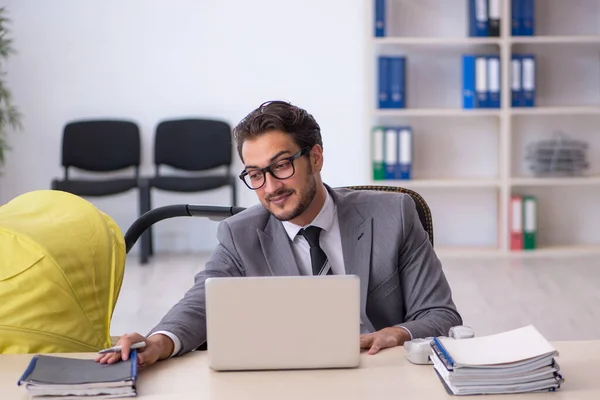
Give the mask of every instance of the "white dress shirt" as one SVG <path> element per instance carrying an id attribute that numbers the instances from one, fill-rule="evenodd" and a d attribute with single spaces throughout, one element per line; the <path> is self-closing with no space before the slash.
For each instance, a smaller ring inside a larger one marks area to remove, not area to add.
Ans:
<path id="1" fill-rule="evenodd" d="M 310 247 L 305 237 L 298 234 L 301 229 L 310 226 L 316 226 L 322 229 L 319 239 L 320 246 L 326 254 L 331 266 L 332 271 L 334 275 L 346 275 L 343 257 L 340 232 L 337 213 L 337 208 L 328 191 L 324 205 L 319 213 L 312 222 L 305 226 L 300 226 L 284 220 L 282 223 L 291 241 L 292 249 L 299 268 L 302 275 L 313 275 L 310 254 Z"/>

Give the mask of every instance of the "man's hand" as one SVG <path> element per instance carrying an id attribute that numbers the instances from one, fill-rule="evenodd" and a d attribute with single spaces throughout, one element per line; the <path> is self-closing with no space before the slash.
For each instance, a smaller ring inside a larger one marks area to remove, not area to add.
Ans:
<path id="1" fill-rule="evenodd" d="M 123 335 L 116 344 L 123 347 L 121 352 L 103 354 L 96 356 L 96 361 L 102 364 L 112 364 L 120 360 L 125 360 L 129 359 L 130 347 L 133 343 L 144 341 L 146 343 L 145 347 L 138 349 L 138 365 L 142 367 L 154 364 L 156 361 L 168 358 L 172 354 L 174 347 L 173 341 L 166 335 L 159 334 L 146 338 L 137 333 Z"/>
<path id="2" fill-rule="evenodd" d="M 368 353 L 371 355 L 375 354 L 382 349 L 401 345 L 410 340 L 410 334 L 404 328 L 398 327 L 388 327 L 373 333 L 360 335 L 360 345 L 361 349 L 369 349 Z"/>

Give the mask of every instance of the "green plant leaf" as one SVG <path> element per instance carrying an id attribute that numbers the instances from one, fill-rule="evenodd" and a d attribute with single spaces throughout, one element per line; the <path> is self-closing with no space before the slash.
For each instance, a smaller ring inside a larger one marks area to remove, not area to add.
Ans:
<path id="1" fill-rule="evenodd" d="M 10 148 L 6 142 L 6 141 L 0 134 L 0 165 L 3 165 L 5 160 L 5 150 L 10 150 Z"/>
<path id="2" fill-rule="evenodd" d="M 0 62 L 0 166 L 4 164 L 5 160 L 6 151 L 10 150 L 6 137 L 8 128 L 10 127 L 16 130 L 22 129 L 21 121 L 22 116 L 17 107 L 12 102 L 12 95 L 4 79 L 7 73 L 3 70 L 4 62 Z M 7 16 L 7 7 L 3 5 L 0 9 L 0 60 L 4 60 L 16 52 L 13 46 L 13 39 L 9 38 L 9 32 L 8 25 L 11 21 Z"/>

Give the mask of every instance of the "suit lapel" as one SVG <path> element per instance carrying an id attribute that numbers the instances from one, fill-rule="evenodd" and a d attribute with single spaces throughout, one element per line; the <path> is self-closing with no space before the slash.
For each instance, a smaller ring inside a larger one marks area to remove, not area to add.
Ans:
<path id="1" fill-rule="evenodd" d="M 264 230 L 258 229 L 258 234 L 261 247 L 269 269 L 273 276 L 296 276 L 301 275 L 300 270 L 296 262 L 287 233 L 280 222 L 275 217 L 271 216 Z"/>
<path id="2" fill-rule="evenodd" d="M 338 216 L 346 274 L 351 275 L 357 275 L 360 279 L 360 294 L 361 316 L 362 322 L 371 331 L 375 330 L 366 315 L 366 303 L 369 280 L 371 261 L 372 225 L 372 218 L 365 218 L 361 216 L 354 205 L 346 201 L 341 196 L 333 194 L 338 210 Z"/>

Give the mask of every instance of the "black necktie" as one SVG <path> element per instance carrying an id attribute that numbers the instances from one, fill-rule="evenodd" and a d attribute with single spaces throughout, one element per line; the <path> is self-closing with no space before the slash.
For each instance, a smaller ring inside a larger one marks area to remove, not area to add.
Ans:
<path id="1" fill-rule="evenodd" d="M 300 231 L 300 232 L 306 239 L 310 246 L 310 252 L 313 275 L 332 275 L 331 266 L 325 253 L 319 244 L 319 237 L 321 232 L 321 228 L 314 226 L 310 226 Z"/>

